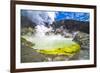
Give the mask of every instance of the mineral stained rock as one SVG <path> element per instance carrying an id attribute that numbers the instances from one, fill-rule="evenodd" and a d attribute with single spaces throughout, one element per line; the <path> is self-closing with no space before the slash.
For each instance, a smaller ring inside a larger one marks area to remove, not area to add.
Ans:
<path id="1" fill-rule="evenodd" d="M 77 35 L 74 37 L 73 41 L 74 41 L 80 44 L 80 45 L 82 49 L 89 49 L 89 34 L 82 32 L 79 31 Z"/>

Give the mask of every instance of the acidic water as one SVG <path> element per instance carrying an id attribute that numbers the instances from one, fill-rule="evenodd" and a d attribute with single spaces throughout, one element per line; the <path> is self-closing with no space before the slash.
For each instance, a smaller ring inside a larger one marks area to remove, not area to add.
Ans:
<path id="1" fill-rule="evenodd" d="M 66 47 L 70 46 L 75 43 L 74 41 L 73 43 L 72 38 L 66 38 L 60 35 L 61 34 L 55 35 L 53 34 L 49 35 L 45 35 L 45 33 L 51 30 L 52 30 L 52 28 L 48 28 L 43 25 L 37 25 L 36 27 L 36 31 L 35 35 L 31 36 L 29 36 L 25 35 L 24 37 L 29 41 L 30 41 L 36 45 L 32 47 L 35 49 L 47 49 L 58 48 L 62 48 L 68 46 Z"/>

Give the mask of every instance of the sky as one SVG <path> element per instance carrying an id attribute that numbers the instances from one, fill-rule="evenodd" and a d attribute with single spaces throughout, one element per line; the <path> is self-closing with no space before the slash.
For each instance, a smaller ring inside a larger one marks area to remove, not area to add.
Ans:
<path id="1" fill-rule="evenodd" d="M 79 12 L 57 12 L 56 14 L 56 18 L 54 19 L 58 20 L 67 19 L 71 19 L 81 21 L 89 21 L 90 18 L 89 13 Z"/>
<path id="2" fill-rule="evenodd" d="M 21 15 L 24 16 L 25 16 L 30 20 L 35 23 L 39 25 L 45 25 L 45 23 L 52 24 L 56 19 L 56 21 L 60 20 L 69 19 L 81 21 L 89 21 L 90 17 L 89 13 L 79 12 L 68 12 L 56 11 L 58 12 L 52 11 L 43 11 L 29 10 L 21 10 Z"/>

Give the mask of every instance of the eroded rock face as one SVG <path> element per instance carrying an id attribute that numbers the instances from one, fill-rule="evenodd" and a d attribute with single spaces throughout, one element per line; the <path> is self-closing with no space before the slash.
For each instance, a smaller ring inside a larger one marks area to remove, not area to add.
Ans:
<path id="1" fill-rule="evenodd" d="M 82 50 L 83 49 L 89 49 L 89 34 L 82 32 L 79 31 L 75 37 L 74 37 L 73 41 L 74 41 L 80 44 Z"/>
<path id="2" fill-rule="evenodd" d="M 75 31 L 80 31 L 86 33 L 90 34 L 89 33 L 89 22 L 80 21 L 74 20 L 62 20 L 58 21 L 55 21 L 52 25 L 53 28 L 56 29 L 61 27 L 62 25 L 63 27 L 63 29 L 68 29 L 70 31 L 68 32 Z"/>
<path id="3" fill-rule="evenodd" d="M 43 55 L 39 53 L 37 53 L 35 49 L 31 48 L 27 47 L 29 46 L 22 45 L 21 48 L 21 61 L 22 63 L 31 62 L 42 62 L 47 61 L 46 57 Z"/>
<path id="4" fill-rule="evenodd" d="M 77 32 L 79 33 L 74 37 L 73 41 L 74 41 L 80 44 L 81 48 L 78 59 L 81 60 L 86 60 L 90 58 L 90 57 L 89 53 L 90 55 L 89 49 L 90 51 L 89 45 L 90 41 L 89 43 L 89 34 L 81 32 Z M 75 61 L 75 58 L 74 59 Z"/>
<path id="5" fill-rule="evenodd" d="M 45 56 L 37 52 L 36 51 L 36 50 L 31 47 L 35 45 L 36 44 L 31 43 L 33 42 L 28 41 L 24 38 L 22 36 L 21 40 L 22 44 L 21 42 L 21 61 L 22 63 L 31 62 L 42 62 L 47 60 Z"/>

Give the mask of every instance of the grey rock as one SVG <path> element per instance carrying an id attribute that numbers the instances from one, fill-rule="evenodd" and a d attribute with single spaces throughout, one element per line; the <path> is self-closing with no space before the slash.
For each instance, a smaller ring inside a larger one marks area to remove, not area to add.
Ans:
<path id="1" fill-rule="evenodd" d="M 22 63 L 31 62 L 42 62 L 47 60 L 44 55 L 40 54 L 41 53 L 36 52 L 36 50 L 32 48 L 30 48 L 24 45 L 21 45 L 21 61 Z"/>
<path id="2" fill-rule="evenodd" d="M 80 44 L 81 48 L 84 49 L 89 49 L 89 34 L 82 32 L 79 31 L 75 37 L 73 38 L 73 42 L 74 41 Z"/>

